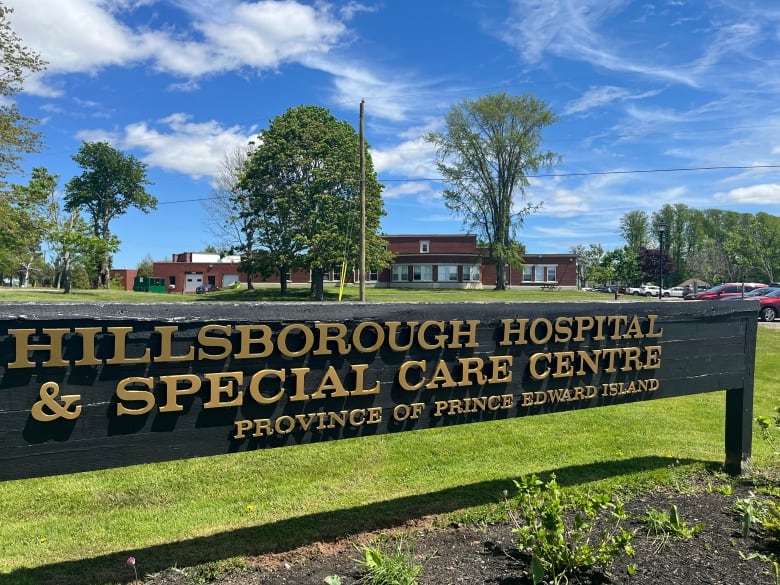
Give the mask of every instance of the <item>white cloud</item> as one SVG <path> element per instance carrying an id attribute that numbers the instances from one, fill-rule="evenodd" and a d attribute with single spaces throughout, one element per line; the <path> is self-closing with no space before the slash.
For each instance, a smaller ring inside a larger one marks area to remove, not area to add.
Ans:
<path id="1" fill-rule="evenodd" d="M 761 184 L 738 188 L 725 192 L 716 193 L 714 197 L 718 201 L 730 203 L 743 204 L 775 205 L 780 204 L 780 184 L 774 183 L 768 184 Z"/>
<path id="2" fill-rule="evenodd" d="M 697 85 L 696 80 L 682 70 L 648 62 L 646 55 L 632 59 L 621 54 L 613 39 L 600 34 L 599 27 L 608 19 L 622 10 L 628 3 L 624 0 L 581 0 L 574 2 L 567 0 L 513 0 L 511 15 L 502 26 L 497 27 L 499 38 L 520 52 L 525 62 L 534 65 L 540 64 L 547 53 L 568 59 L 583 61 L 612 71 L 629 72 L 659 79 L 665 79 L 692 86 Z"/>
<path id="3" fill-rule="evenodd" d="M 131 28 L 120 21 L 109 10 L 110 5 L 99 0 L 11 0 L 7 3 L 14 8 L 12 23 L 16 31 L 30 48 L 40 52 L 48 62 L 48 76 L 64 73 L 83 72 L 94 73 L 109 65 L 128 66 L 148 61 L 157 70 L 185 77 L 194 77 L 247 67 L 259 70 L 273 69 L 286 62 L 300 61 L 313 54 L 325 54 L 342 42 L 348 29 L 324 4 L 308 5 L 292 0 L 248 2 L 223 2 L 220 10 L 211 4 L 180 3 L 180 8 L 187 8 L 195 34 L 184 34 L 163 26 L 157 29 L 145 28 Z M 41 85 L 29 84 L 27 91 L 45 91 Z"/>
<path id="4" fill-rule="evenodd" d="M 420 137 L 415 139 L 403 141 L 388 149 L 372 149 L 371 154 L 374 167 L 378 174 L 388 174 L 419 178 L 433 178 L 439 175 L 434 163 L 435 157 L 435 148 L 421 137 Z"/>
<path id="5" fill-rule="evenodd" d="M 564 115 L 569 115 L 586 111 L 603 106 L 614 101 L 639 100 L 654 96 L 659 94 L 661 90 L 650 91 L 638 93 L 634 93 L 624 88 L 613 86 L 602 86 L 600 87 L 592 87 L 579 98 L 568 103 L 561 113 Z"/>
<path id="6" fill-rule="evenodd" d="M 199 122 L 192 122 L 187 114 L 176 113 L 158 121 L 160 129 L 143 122 L 128 125 L 120 131 L 109 132 L 105 130 L 85 131 L 79 133 L 78 138 L 87 141 L 107 141 L 121 149 L 132 149 L 145 153 L 139 157 L 151 166 L 188 175 L 196 179 L 215 175 L 226 154 L 236 148 L 245 146 L 256 134 L 256 128 L 225 127 L 215 121 Z"/>

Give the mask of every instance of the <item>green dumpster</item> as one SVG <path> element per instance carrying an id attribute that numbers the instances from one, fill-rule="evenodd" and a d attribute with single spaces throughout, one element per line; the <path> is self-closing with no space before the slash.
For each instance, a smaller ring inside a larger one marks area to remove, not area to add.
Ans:
<path id="1" fill-rule="evenodd" d="M 143 292 L 166 293 L 166 289 L 165 278 L 136 276 L 134 279 L 134 285 L 133 290 L 137 292 Z"/>

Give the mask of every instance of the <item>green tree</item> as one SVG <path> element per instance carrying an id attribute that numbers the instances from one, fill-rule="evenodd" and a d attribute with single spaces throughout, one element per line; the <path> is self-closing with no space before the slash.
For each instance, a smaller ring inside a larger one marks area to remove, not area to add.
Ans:
<path id="1" fill-rule="evenodd" d="M 639 254 L 627 246 L 623 248 L 618 248 L 607 253 L 602 261 L 603 264 L 611 267 L 611 271 L 617 281 L 623 284 L 636 286 L 641 284 L 643 274 L 641 268 L 639 260 Z"/>
<path id="2" fill-rule="evenodd" d="M 505 265 L 519 263 L 519 249 L 516 241 L 517 231 L 523 224 L 525 217 L 539 209 L 541 205 L 527 202 L 528 175 L 551 166 L 561 159 L 555 152 L 540 150 L 543 129 L 558 120 L 545 102 L 528 94 L 518 97 L 501 93 L 488 95 L 476 100 L 465 100 L 453 107 L 445 117 L 445 132 L 430 132 L 426 139 L 437 148 L 437 168 L 449 186 L 443 193 L 446 205 L 455 215 L 461 217 L 465 226 L 487 242 L 491 259 L 496 262 L 497 270 L 496 290 L 506 289 Z"/>
<path id="3" fill-rule="evenodd" d="M 247 274 L 247 288 L 254 289 L 253 274 L 264 271 L 252 267 L 252 260 L 257 261 L 259 257 L 255 254 L 256 236 L 256 226 L 250 205 L 249 194 L 241 185 L 241 180 L 246 168 L 252 144 L 247 147 L 238 147 L 226 154 L 221 163 L 215 179 L 215 185 L 209 198 L 202 202 L 202 206 L 208 217 L 207 229 L 216 240 L 221 254 L 229 255 L 239 252 L 244 260 L 240 269 Z"/>
<path id="4" fill-rule="evenodd" d="M 50 220 L 49 205 L 54 199 L 59 177 L 48 173 L 47 169 L 43 167 L 37 167 L 32 170 L 30 181 L 27 185 L 13 185 L 9 199 L 15 207 L 16 212 L 17 230 L 13 235 L 15 240 L 11 249 L 15 250 L 15 261 L 19 270 L 20 282 L 23 286 L 34 276 L 40 273 L 43 243 L 48 239 L 51 227 Z"/>
<path id="5" fill-rule="evenodd" d="M 272 265 L 281 276 L 281 292 L 286 292 L 286 275 L 291 268 L 309 268 L 312 274 L 312 296 L 323 299 L 323 273 L 344 261 L 353 266 L 357 264 L 359 252 L 360 206 L 359 139 L 353 127 L 346 122 L 337 120 L 323 107 L 303 106 L 291 109 L 271 121 L 269 128 L 261 132 L 256 147 L 250 152 L 240 189 L 248 194 L 248 209 L 243 213 L 250 221 L 257 246 L 248 262 L 254 268 L 267 271 Z M 382 185 L 378 182 L 369 153 L 365 155 L 366 230 L 366 258 L 369 265 L 379 268 L 388 264 L 389 257 L 378 234 L 384 210 L 381 195 Z"/>
<path id="6" fill-rule="evenodd" d="M 86 210 L 89 215 L 93 234 L 105 242 L 105 248 L 102 256 L 95 258 L 96 267 L 101 277 L 111 265 L 111 241 L 110 222 L 133 207 L 145 213 L 157 207 L 157 199 L 146 191 L 145 186 L 151 184 L 146 175 L 147 165 L 132 155 L 126 155 L 105 142 L 84 142 L 73 159 L 83 170 L 81 175 L 70 180 L 66 185 L 65 207 L 67 211 Z M 103 284 L 108 285 L 107 278 Z"/>
<path id="7" fill-rule="evenodd" d="M 578 264 L 582 263 L 583 282 L 590 286 L 607 283 L 615 278 L 610 266 L 604 263 L 605 252 L 602 246 L 596 243 L 591 243 L 587 248 L 581 247 L 578 251 Z"/>
<path id="8" fill-rule="evenodd" d="M 692 276 L 701 277 L 700 267 L 697 262 L 691 261 L 698 256 L 698 252 L 705 244 L 706 238 L 702 228 L 702 216 L 700 211 L 679 203 L 671 205 L 664 205 L 661 210 L 653 215 L 652 229 L 657 237 L 659 221 L 664 221 L 666 225 L 664 240 L 664 247 L 676 269 L 668 275 L 670 285 L 681 282 Z"/>
<path id="9" fill-rule="evenodd" d="M 151 254 L 147 254 L 137 266 L 137 276 L 144 277 L 153 277 L 154 260 Z"/>
<path id="10" fill-rule="evenodd" d="M 648 215 L 645 211 L 630 211 L 623 216 L 620 221 L 620 234 L 625 241 L 628 248 L 637 254 L 642 247 L 647 247 L 650 241 L 650 223 Z"/>
<path id="11" fill-rule="evenodd" d="M 9 17 L 13 10 L 4 6 L 0 0 L 0 98 L 9 98 L 21 92 L 24 79 L 31 74 L 45 69 L 46 63 L 38 54 L 28 49 L 12 29 Z M 22 116 L 15 104 L 10 99 L 0 99 L 0 186 L 4 185 L 4 179 L 11 173 L 20 171 L 19 161 L 23 155 L 39 151 L 40 146 L 40 135 L 31 129 L 38 121 L 34 119 Z"/>

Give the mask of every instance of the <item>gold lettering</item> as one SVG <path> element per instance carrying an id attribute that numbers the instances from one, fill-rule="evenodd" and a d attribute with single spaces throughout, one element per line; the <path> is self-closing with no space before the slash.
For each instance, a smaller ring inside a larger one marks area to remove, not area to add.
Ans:
<path id="1" fill-rule="evenodd" d="M 282 355 L 289 357 L 300 357 L 310 352 L 314 342 L 314 335 L 310 328 L 303 324 L 297 323 L 292 323 L 282 328 L 277 339 L 277 346 Z M 303 333 L 304 342 L 299 350 L 290 349 L 288 345 L 288 336 L 297 332 Z"/>
<path id="2" fill-rule="evenodd" d="M 464 347 L 472 348 L 474 347 L 478 347 L 476 340 L 477 327 L 479 323 L 479 320 L 469 320 L 467 321 L 455 320 L 451 322 L 452 328 L 452 338 L 451 342 L 447 347 L 451 349 L 458 349 Z M 467 337 L 467 342 L 465 345 L 461 344 L 459 340 L 461 336 Z M 468 330 L 464 332 L 460 329 L 464 324 L 468 326 Z"/>
<path id="3" fill-rule="evenodd" d="M 513 345 L 524 345 L 528 343 L 525 337 L 526 329 L 529 319 L 502 319 L 501 322 L 503 337 L 499 344 L 500 346 Z M 516 339 L 513 343 L 511 337 L 516 337 Z M 513 327 L 515 325 L 518 327 Z"/>
<path id="4" fill-rule="evenodd" d="M 348 397 L 350 394 L 344 387 L 335 368 L 333 366 L 329 366 L 322 378 L 322 379 L 316 391 L 312 394 L 310 398 L 315 399 L 320 399 L 327 398 L 325 391 L 331 391 L 330 396 L 336 398 Z"/>
<path id="5" fill-rule="evenodd" d="M 244 373 L 240 371 L 234 372 L 207 373 L 203 376 L 210 382 L 210 400 L 203 404 L 204 409 L 239 406 L 243 404 L 243 391 L 236 391 L 235 384 L 243 384 Z M 227 401 L 222 401 L 222 395 L 226 396 Z"/>
<path id="6" fill-rule="evenodd" d="M 336 343 L 337 351 L 338 355 L 344 355 L 350 352 L 351 346 L 347 344 L 344 338 L 348 333 L 346 325 L 342 323 L 316 323 L 315 327 L 319 333 L 319 344 L 317 348 L 313 353 L 315 355 L 330 355 L 331 353 L 327 345 L 330 340 Z M 336 335 L 330 334 L 333 329 Z"/>
<path id="7" fill-rule="evenodd" d="M 409 335 L 409 340 L 406 345 L 402 346 L 397 343 L 397 339 L 402 323 L 397 321 L 389 321 L 384 324 L 388 330 L 387 337 L 390 349 L 395 352 L 404 352 L 410 349 L 414 343 L 415 331 L 419 323 L 415 321 L 406 322 L 406 326 L 410 328 Z"/>
<path id="8" fill-rule="evenodd" d="M 383 328 L 378 324 L 371 321 L 362 322 L 355 327 L 352 342 L 355 349 L 361 353 L 369 353 L 377 351 L 385 343 L 385 333 Z M 364 346 L 362 342 L 362 336 L 364 329 L 373 329 L 376 338 L 372 346 Z"/>
<path id="9" fill-rule="evenodd" d="M 106 360 L 106 364 L 126 364 L 124 365 L 148 363 L 151 361 L 151 351 L 149 347 L 145 347 L 144 353 L 140 357 L 134 358 L 127 357 L 126 352 L 126 347 L 127 335 L 133 332 L 133 327 L 108 327 L 106 331 L 114 336 L 114 355 L 110 358 Z"/>
<path id="10" fill-rule="evenodd" d="M 492 366 L 492 377 L 486 381 L 490 384 L 508 383 L 512 381 L 512 373 L 510 369 L 513 363 L 513 356 L 488 356 Z"/>
<path id="11" fill-rule="evenodd" d="M 482 369 L 484 366 L 484 362 L 481 358 L 475 357 L 469 357 L 467 358 L 459 358 L 458 361 L 462 367 L 461 380 L 458 384 L 460 386 L 468 386 L 472 385 L 471 378 L 472 374 L 475 378 L 474 385 L 481 386 L 486 383 L 487 378 Z"/>
<path id="12" fill-rule="evenodd" d="M 359 396 L 366 395 L 378 394 L 380 390 L 380 383 L 378 380 L 372 388 L 365 388 L 365 373 L 368 368 L 368 364 L 354 364 L 350 366 L 355 375 L 355 389 L 350 394 Z"/>
<path id="13" fill-rule="evenodd" d="M 190 344 L 188 353 L 181 355 L 173 355 L 172 350 L 174 334 L 179 330 L 178 326 L 157 326 L 153 329 L 161 335 L 161 344 L 160 355 L 154 358 L 154 362 L 174 362 L 193 361 L 195 353 L 195 347 Z"/>
<path id="14" fill-rule="evenodd" d="M 425 361 L 408 361 L 401 364 L 398 374 L 398 382 L 402 389 L 409 391 L 417 391 L 425 384 L 425 377 L 420 372 L 420 379 L 417 383 L 413 385 L 408 382 L 407 376 L 410 369 L 415 368 L 424 371 L 426 365 Z"/>
<path id="15" fill-rule="evenodd" d="M 128 415 L 142 415 L 151 411 L 155 404 L 155 398 L 152 390 L 154 386 L 154 381 L 152 377 L 130 377 L 120 380 L 117 386 L 116 393 L 118 399 L 116 412 L 117 416 Z M 132 402 L 134 401 L 143 403 L 143 406 L 134 409 L 126 406 L 123 401 Z M 134 389 L 130 387 L 135 385 L 144 386 L 147 390 Z"/>
<path id="16" fill-rule="evenodd" d="M 77 366 L 87 366 L 98 365 L 103 362 L 96 357 L 95 344 L 95 337 L 102 331 L 102 327 L 85 327 L 75 329 L 75 334 L 81 336 L 82 340 L 82 358 L 73 362 Z"/>
<path id="17" fill-rule="evenodd" d="M 253 400 L 259 404 L 272 404 L 280 400 L 284 392 L 283 384 L 285 380 L 285 371 L 276 369 L 263 369 L 253 374 L 247 388 Z M 262 394 L 260 390 L 260 384 L 262 379 L 267 377 L 276 377 L 279 381 L 279 388 L 276 393 L 268 397 Z"/>
<path id="18" fill-rule="evenodd" d="M 452 377 L 446 362 L 444 360 L 440 360 L 437 364 L 431 377 L 429 382 L 424 386 L 428 389 L 445 388 L 452 388 L 458 386 Z"/>
<path id="19" fill-rule="evenodd" d="M 445 325 L 443 321 L 427 321 L 422 323 L 418 332 L 418 343 L 421 348 L 426 350 L 441 349 L 445 347 L 445 343 L 447 339 L 447 335 L 443 333 L 444 331 Z M 439 335 L 434 336 L 434 342 L 429 342 L 426 338 L 427 329 L 438 329 Z"/>
<path id="20" fill-rule="evenodd" d="M 29 352 L 36 351 L 48 351 L 49 355 L 47 360 L 42 363 L 42 367 L 65 367 L 69 363 L 63 359 L 62 355 L 63 337 L 71 331 L 67 328 L 59 329 L 55 329 L 43 328 L 42 335 L 47 335 L 50 339 L 49 343 L 31 344 L 30 337 L 36 333 L 36 329 L 9 329 L 7 332 L 15 337 L 16 353 L 16 357 L 15 361 L 8 364 L 8 369 L 27 368 L 35 367 L 35 364 L 29 360 Z"/>
<path id="21" fill-rule="evenodd" d="M 273 345 L 271 341 L 272 332 L 269 326 L 260 324 L 253 324 L 251 325 L 236 325 L 235 329 L 240 333 L 240 351 L 234 355 L 235 359 L 248 359 L 269 357 L 273 350 Z M 259 344 L 262 348 L 260 352 L 252 352 L 253 346 Z M 255 338 L 251 337 L 253 332 L 260 332 L 260 338 Z"/>
<path id="22" fill-rule="evenodd" d="M 232 329 L 230 325 L 225 325 L 209 324 L 201 328 L 198 333 L 197 339 L 200 346 L 198 353 L 198 360 L 219 360 L 226 359 L 230 354 L 232 350 L 232 345 L 229 337 L 232 333 Z M 207 352 L 204 348 L 221 348 L 222 352 L 212 354 Z M 208 334 L 212 332 L 224 334 L 224 336 L 212 336 Z"/>
<path id="23" fill-rule="evenodd" d="M 178 403 L 178 396 L 196 394 L 201 386 L 201 380 L 197 375 L 191 374 L 180 374 L 178 375 L 168 375 L 160 377 L 160 381 L 166 385 L 166 403 L 158 409 L 160 413 L 170 412 L 179 412 L 184 410 L 184 406 Z M 183 382 L 183 387 L 179 388 L 179 382 Z"/>

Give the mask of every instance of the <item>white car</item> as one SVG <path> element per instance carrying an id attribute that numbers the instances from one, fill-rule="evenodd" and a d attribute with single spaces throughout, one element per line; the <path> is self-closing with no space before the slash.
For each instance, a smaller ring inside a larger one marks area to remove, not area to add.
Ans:
<path id="1" fill-rule="evenodd" d="M 683 298 L 687 293 L 691 291 L 690 287 L 676 286 L 668 289 L 668 296 L 665 289 L 664 296 L 667 296 Z"/>

